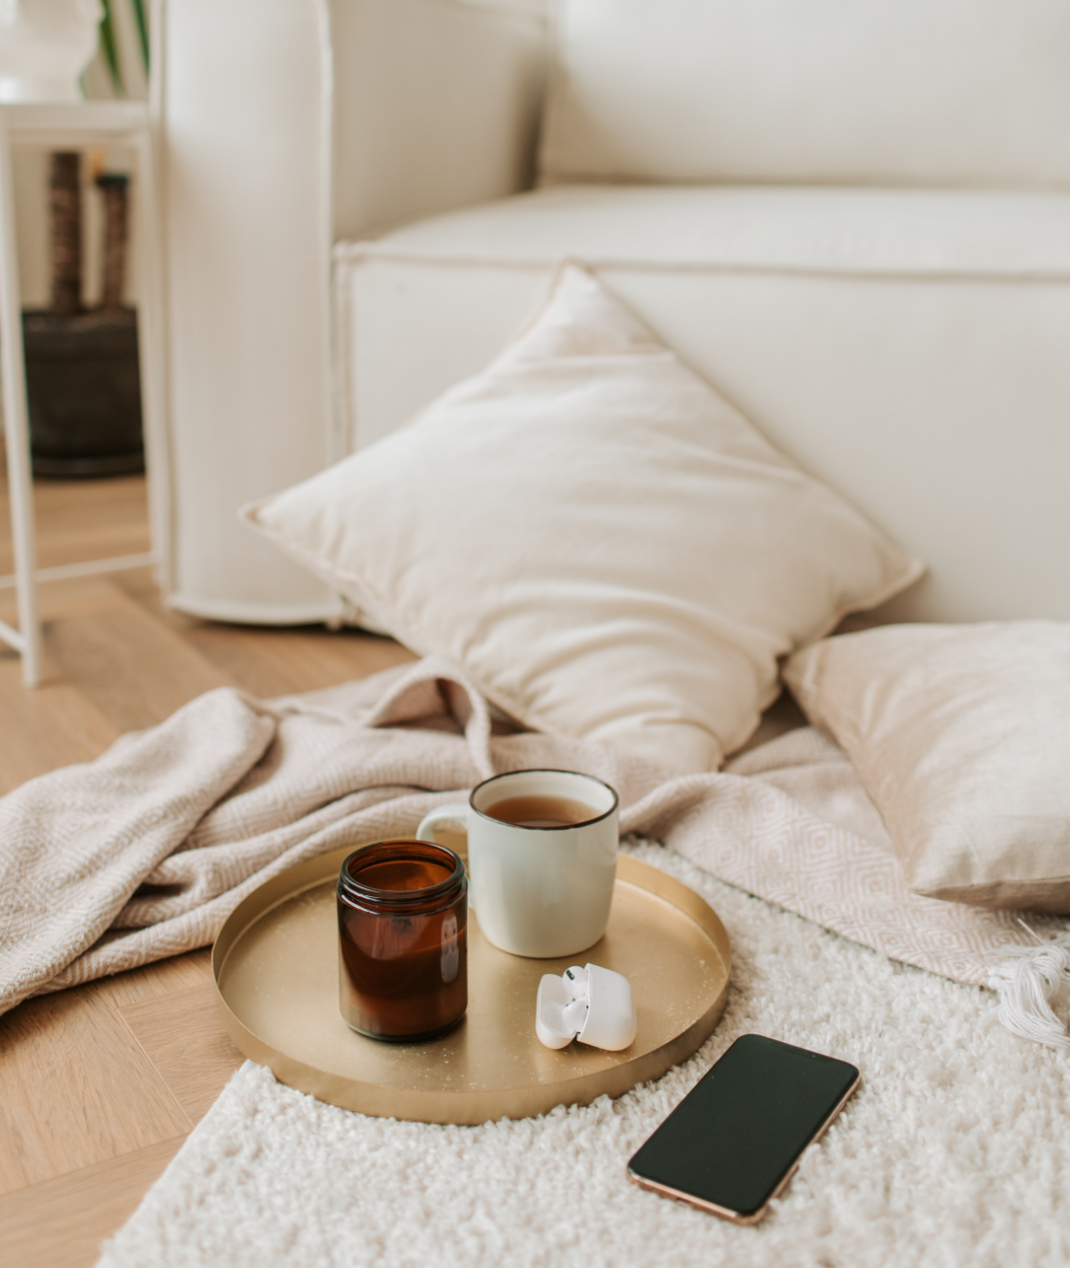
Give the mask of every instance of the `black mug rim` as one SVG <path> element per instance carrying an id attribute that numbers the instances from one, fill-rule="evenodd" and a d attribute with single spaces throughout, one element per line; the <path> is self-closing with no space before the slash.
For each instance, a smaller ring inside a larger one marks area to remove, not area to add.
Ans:
<path id="1" fill-rule="evenodd" d="M 500 773 L 485 780 L 471 789 L 468 799 L 468 804 L 471 811 L 489 822 L 511 829 L 524 832 L 560 832 L 571 831 L 601 822 L 613 815 L 619 809 L 619 795 L 611 785 L 598 777 L 585 772 L 558 768 L 524 768 Z M 599 784 L 611 794 L 612 803 L 607 810 L 577 823 L 538 828 L 501 820 L 476 807 L 474 799 L 479 791 L 500 780 L 526 774 L 558 774 L 578 777 Z"/>

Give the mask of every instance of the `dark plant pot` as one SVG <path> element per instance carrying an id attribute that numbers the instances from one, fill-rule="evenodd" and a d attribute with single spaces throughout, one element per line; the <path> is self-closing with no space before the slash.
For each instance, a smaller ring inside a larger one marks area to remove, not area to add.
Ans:
<path id="1" fill-rule="evenodd" d="M 132 309 L 65 316 L 43 311 L 24 311 L 23 322 L 32 466 L 35 475 L 65 477 L 91 477 L 144 471 L 144 464 L 136 313 Z"/>

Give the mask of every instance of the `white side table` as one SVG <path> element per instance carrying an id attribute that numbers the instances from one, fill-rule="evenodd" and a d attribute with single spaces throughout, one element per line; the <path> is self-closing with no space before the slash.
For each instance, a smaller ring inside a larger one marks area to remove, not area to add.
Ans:
<path id="1" fill-rule="evenodd" d="M 165 403 L 161 259 L 149 106 L 145 102 L 99 101 L 68 104 L 0 104 L 0 355 L 15 568 L 13 576 L 0 579 L 0 585 L 14 584 L 17 592 L 18 629 L 0 621 L 0 639 L 22 654 L 23 678 L 28 687 L 40 682 L 41 631 L 37 600 L 38 582 L 157 563 L 157 551 L 144 555 L 89 561 L 42 570 L 36 568 L 35 534 L 11 151 L 17 145 L 69 150 L 123 144 L 136 151 L 139 177 L 133 205 L 138 219 L 140 297 L 138 327 L 143 425 L 148 475 L 152 543 L 159 544 L 166 511 L 163 456 Z"/>

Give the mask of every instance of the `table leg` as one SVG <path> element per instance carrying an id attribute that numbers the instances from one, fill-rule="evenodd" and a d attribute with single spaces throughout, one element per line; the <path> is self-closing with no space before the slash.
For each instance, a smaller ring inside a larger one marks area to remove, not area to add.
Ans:
<path id="1" fill-rule="evenodd" d="M 139 133 L 136 144 L 138 159 L 138 183 L 135 194 L 138 222 L 140 294 L 138 308 L 138 330 L 144 439 L 146 458 L 152 549 L 157 561 L 157 581 L 164 594 L 172 588 L 167 544 L 170 540 L 170 502 L 168 448 L 166 421 L 167 394 L 165 341 L 166 337 L 163 298 L 163 263 L 157 183 L 151 134 L 147 127 Z"/>
<path id="2" fill-rule="evenodd" d="M 0 637 L 21 653 L 24 683 L 32 688 L 40 681 L 40 626 L 37 607 L 35 530 L 21 310 L 11 152 L 7 122 L 0 110 L 0 372 L 3 382 L 3 401 L 15 571 L 17 582 L 18 631 L 0 621 Z"/>

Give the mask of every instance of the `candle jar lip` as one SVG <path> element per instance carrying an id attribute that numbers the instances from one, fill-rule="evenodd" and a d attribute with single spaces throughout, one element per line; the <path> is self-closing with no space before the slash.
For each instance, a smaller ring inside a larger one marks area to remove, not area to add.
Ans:
<path id="1" fill-rule="evenodd" d="M 409 838 L 402 838 L 367 844 L 349 854 L 341 865 L 337 890 L 338 898 L 355 907 L 378 909 L 418 909 L 427 913 L 439 904 L 454 901 L 459 890 L 468 888 L 464 862 L 455 852 L 436 843 Z M 407 861 L 437 865 L 447 872 L 442 880 L 426 887 L 387 889 L 359 879 L 359 872 L 382 863 Z"/>

